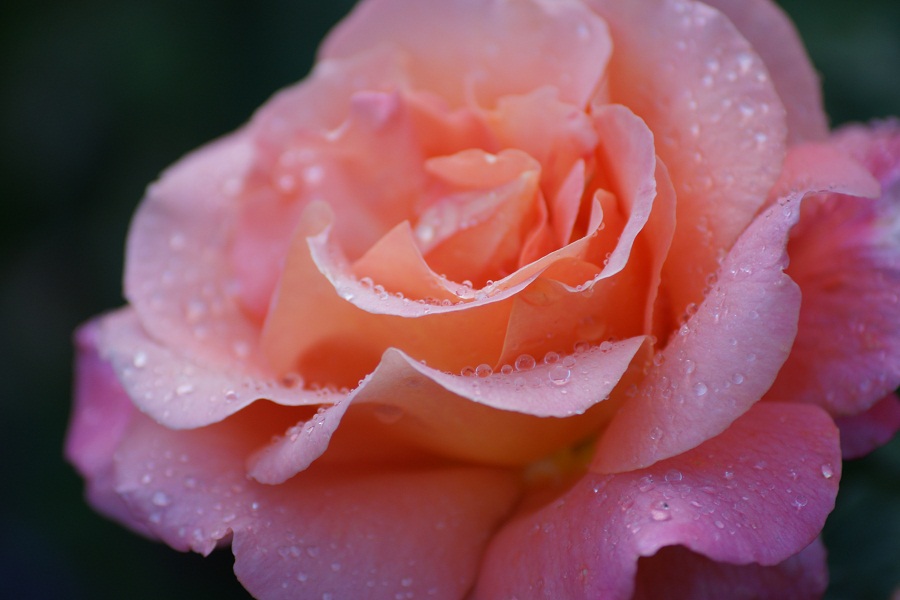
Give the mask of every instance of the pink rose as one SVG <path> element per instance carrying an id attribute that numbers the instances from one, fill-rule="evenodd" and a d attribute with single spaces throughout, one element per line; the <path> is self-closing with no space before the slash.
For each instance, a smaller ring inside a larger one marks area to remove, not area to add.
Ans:
<path id="1" fill-rule="evenodd" d="M 449 1 L 366 0 L 327 38 L 310 78 L 277 94 L 242 129 L 185 157 L 149 188 L 129 234 L 125 280 L 128 305 L 81 328 L 74 413 L 66 453 L 86 478 L 95 508 L 174 548 L 205 553 L 230 542 L 238 578 L 256 598 L 595 598 L 748 596 L 816 597 L 828 582 L 819 532 L 837 493 L 842 456 L 868 453 L 900 429 L 900 302 L 900 124 L 848 128 L 829 137 L 814 73 L 786 16 L 766 0 L 609 0 Z"/>

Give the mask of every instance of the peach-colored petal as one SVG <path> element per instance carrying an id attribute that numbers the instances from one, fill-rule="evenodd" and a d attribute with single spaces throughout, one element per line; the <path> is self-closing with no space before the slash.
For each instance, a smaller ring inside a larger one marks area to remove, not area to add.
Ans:
<path id="1" fill-rule="evenodd" d="M 486 300 L 476 305 L 434 306 L 395 296 L 353 278 L 349 267 L 328 239 L 330 214 L 312 214 L 321 211 L 328 212 L 326 207 L 311 205 L 294 239 L 285 263 L 284 273 L 266 322 L 261 342 L 273 367 L 280 373 L 296 370 L 315 377 L 318 383 L 352 387 L 375 368 L 385 348 L 392 347 L 400 348 L 415 358 L 436 367 L 458 372 L 463 366 L 496 361 L 508 317 L 508 302 Z"/>
<path id="2" fill-rule="evenodd" d="M 783 10 L 770 0 L 702 0 L 706 4 L 712 6 L 724 13 L 747 39 L 764 62 L 787 113 L 788 133 L 788 142 L 792 144 L 802 141 L 824 140 L 828 135 L 828 122 L 823 106 L 819 79 L 793 24 Z"/>
<path id="3" fill-rule="evenodd" d="M 542 168 L 542 192 L 554 205 L 556 195 L 577 162 L 589 158 L 598 142 L 598 137 L 592 125 L 590 117 L 579 107 L 559 101 L 556 88 L 543 87 L 523 96 L 509 96 L 499 99 L 496 110 L 486 112 L 485 118 L 500 147 L 520 149 L 539 162 Z M 559 245 L 568 243 L 567 239 Z"/>
<path id="4" fill-rule="evenodd" d="M 361 4 L 330 34 L 320 49 L 320 58 L 347 57 L 385 44 L 396 45 L 407 55 L 412 86 L 436 92 L 452 106 L 462 106 L 472 97 L 486 107 L 492 107 L 495 101 L 504 96 L 528 93 L 538 88 L 550 85 L 558 88 L 562 101 L 584 107 L 602 76 L 610 50 L 609 37 L 604 23 L 578 1 L 550 1 L 505 2 L 488 0 L 475 3 L 454 0 L 426 4 L 412 0 L 377 0 Z"/>
<path id="5" fill-rule="evenodd" d="M 309 471 L 279 486 L 269 486 L 246 480 L 242 467 L 244 456 L 261 437 L 247 434 L 248 418 L 237 418 L 192 432 L 177 432 L 160 427 L 148 419 L 140 418 L 119 447 L 117 463 L 118 489 L 136 518 L 172 547 L 207 554 L 222 541 L 232 540 L 237 575 L 252 594 L 269 599 L 307 597 L 333 593 L 337 597 L 389 597 L 409 591 L 424 597 L 434 588 L 438 598 L 456 598 L 473 583 L 481 550 L 498 520 L 507 512 L 519 493 L 513 476 L 502 471 L 472 468 L 362 470 L 349 468 Z"/>
<path id="6" fill-rule="evenodd" d="M 752 223 L 723 261 L 715 285 L 696 312 L 667 343 L 654 367 L 640 385 L 637 394 L 624 405 L 599 441 L 593 468 L 603 472 L 620 472 L 647 466 L 690 449 L 721 432 L 759 400 L 772 383 L 789 352 L 795 335 L 800 296 L 798 288 L 783 271 L 787 258 L 785 250 L 786 238 L 797 217 L 801 197 L 797 194 L 782 205 L 773 206 Z"/>
<path id="7" fill-rule="evenodd" d="M 874 182 L 847 189 L 853 196 L 833 193 L 814 197 L 806 201 L 788 247 L 791 263 L 788 272 L 801 288 L 803 298 L 797 338 L 789 358 L 768 396 L 777 399 L 816 403 L 835 415 L 851 415 L 865 410 L 900 385 L 900 298 L 900 247 L 897 243 L 900 217 L 900 127 L 894 134 L 893 148 L 879 148 L 878 133 L 869 134 L 869 147 L 878 157 L 859 156 L 875 175 L 882 175 L 883 193 L 875 199 L 855 197 L 873 192 Z M 878 161 L 882 161 L 886 170 L 880 171 Z"/>
<path id="8" fill-rule="evenodd" d="M 376 370 L 350 395 L 354 406 L 369 404 L 376 405 L 393 438 L 406 440 L 437 454 L 486 464 L 521 465 L 538 459 L 588 435 L 609 418 L 610 411 L 599 406 L 619 381 L 645 341 L 640 337 L 561 357 L 554 363 L 536 363 L 532 357 L 524 357 L 505 370 L 494 373 L 486 364 L 472 371 L 470 376 L 451 375 L 428 367 L 395 350 L 388 350 Z"/>
<path id="9" fill-rule="evenodd" d="M 885 444 L 900 430 L 900 400 L 894 392 L 884 397 L 865 412 L 850 416 L 839 417 L 835 420 L 841 432 L 841 442 L 844 459 L 853 459 L 863 456 Z"/>
<path id="10" fill-rule="evenodd" d="M 644 469 L 610 475 L 588 473 L 558 496 L 537 508 L 525 502 L 520 512 L 495 537 L 488 548 L 474 596 L 475 600 L 516 597 L 627 599 L 633 593 L 639 557 L 655 555 L 662 548 L 678 544 L 717 561 L 739 564 L 775 565 L 802 551 L 816 538 L 835 502 L 841 465 L 837 428 L 825 412 L 818 407 L 794 404 L 758 403 L 721 434 L 687 452 Z"/>
<path id="11" fill-rule="evenodd" d="M 652 557 L 640 558 L 633 600 L 656 600 L 660 598 L 682 598 L 694 600 L 776 600 L 789 598 L 793 600 L 820 600 L 828 585 L 828 570 L 825 548 L 819 537 L 813 543 L 797 554 L 776 565 L 764 566 L 754 563 L 742 565 L 717 562 L 679 546 L 664 547 Z"/>
<path id="12" fill-rule="evenodd" d="M 609 65 L 609 92 L 611 101 L 624 104 L 646 121 L 655 138 L 657 152 L 668 169 L 678 197 L 676 230 L 671 253 L 665 265 L 664 280 L 676 319 L 690 302 L 700 303 L 708 276 L 716 271 L 718 254 L 729 249 L 754 216 L 778 176 L 784 156 L 786 130 L 784 110 L 761 59 L 725 17 L 713 9 L 696 2 L 677 0 L 662 2 L 622 2 L 618 0 L 590 0 L 586 2 L 605 18 L 610 27 L 615 48 Z"/>
<path id="13" fill-rule="evenodd" d="M 603 217 L 603 232 L 598 231 L 600 217 L 591 216 L 591 227 L 595 227 L 586 251 L 557 259 L 537 280 L 530 283 L 514 300 L 501 360 L 510 361 L 523 352 L 565 351 L 579 341 L 598 343 L 609 338 L 619 339 L 652 332 L 652 308 L 659 284 L 661 268 L 672 236 L 675 200 L 667 174 L 654 155 L 651 135 L 644 124 L 624 107 L 612 106 L 598 109 L 594 116 L 596 129 L 602 141 L 597 151 L 597 169 L 602 172 L 612 193 L 599 189 L 593 212 Z M 569 246 L 574 251 L 584 239 Z M 573 281 L 577 272 L 582 278 Z"/>

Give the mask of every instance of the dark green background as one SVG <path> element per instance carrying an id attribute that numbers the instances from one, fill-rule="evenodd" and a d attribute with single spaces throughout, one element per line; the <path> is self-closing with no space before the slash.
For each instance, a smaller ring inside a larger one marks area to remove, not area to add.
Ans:
<path id="1" fill-rule="evenodd" d="M 101 311 L 121 304 L 122 249 L 128 221 L 147 183 L 185 152 L 240 125 L 274 91 L 303 77 L 322 34 L 351 6 L 351 1 L 273 0 L 252 5 L 232 0 L 122 0 L 36 1 L 15 0 L 0 7 L 0 130 L 2 137 L 0 204 L 0 449 L 0 596 L 22 600 L 35 598 L 104 599 L 248 598 L 231 573 L 231 554 L 223 551 L 207 559 L 179 553 L 136 536 L 94 514 L 82 501 L 82 481 L 61 458 L 61 445 L 70 406 L 70 333 L 76 324 Z M 900 113 L 900 4 L 894 0 L 782 1 L 796 21 L 824 78 L 827 106 L 835 124 Z M 836 510 L 825 529 L 832 566 L 831 598 L 886 598 L 900 582 L 900 440 L 847 468 Z"/>

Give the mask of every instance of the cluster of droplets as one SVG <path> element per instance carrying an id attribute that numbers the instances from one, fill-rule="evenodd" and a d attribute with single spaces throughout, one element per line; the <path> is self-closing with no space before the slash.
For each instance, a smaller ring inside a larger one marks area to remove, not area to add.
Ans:
<path id="1" fill-rule="evenodd" d="M 489 365 L 485 363 L 474 366 L 469 366 L 462 368 L 459 375 L 469 378 L 498 378 L 503 381 L 511 381 L 515 387 L 540 387 L 546 385 L 553 387 L 561 387 L 567 385 L 571 380 L 577 365 L 579 356 L 591 351 L 608 352 L 612 347 L 612 342 L 607 341 L 595 347 L 585 341 L 580 341 L 575 344 L 573 353 L 563 355 L 553 351 L 546 352 L 540 363 L 535 357 L 527 353 L 519 355 L 512 364 L 504 364 L 496 371 Z"/>

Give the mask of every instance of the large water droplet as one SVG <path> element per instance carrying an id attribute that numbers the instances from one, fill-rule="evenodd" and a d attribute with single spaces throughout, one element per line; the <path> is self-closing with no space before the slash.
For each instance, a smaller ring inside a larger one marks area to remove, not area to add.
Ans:
<path id="1" fill-rule="evenodd" d="M 830 479 L 834 474 L 833 468 L 831 464 L 823 464 L 821 467 L 821 473 L 826 479 Z"/>
<path id="2" fill-rule="evenodd" d="M 536 365 L 536 361 L 531 355 L 527 354 L 523 354 L 518 357 L 515 362 L 515 369 L 518 371 L 525 371 L 533 369 Z"/>
<path id="3" fill-rule="evenodd" d="M 571 373 L 568 368 L 561 364 L 556 364 L 548 371 L 548 377 L 551 382 L 556 385 L 564 385 L 569 381 Z"/>

